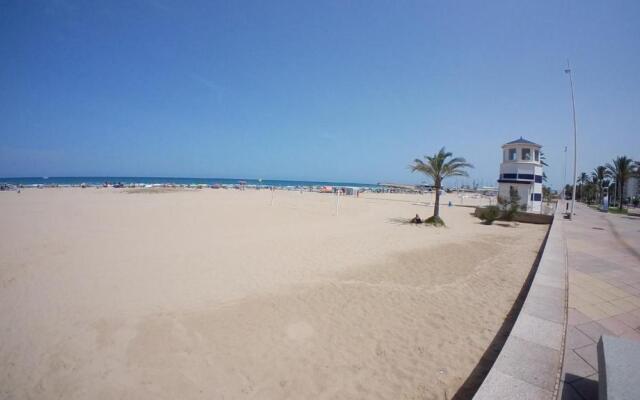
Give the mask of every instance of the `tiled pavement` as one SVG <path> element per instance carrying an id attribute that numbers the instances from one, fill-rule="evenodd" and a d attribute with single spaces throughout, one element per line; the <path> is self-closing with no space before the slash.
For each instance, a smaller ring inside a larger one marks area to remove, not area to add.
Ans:
<path id="1" fill-rule="evenodd" d="M 563 387 L 560 399 L 596 400 L 598 396 L 597 352 L 596 344 L 602 334 L 614 335 L 640 341 L 640 218 L 635 218 L 601 213 L 577 204 L 576 213 L 572 221 L 562 221 L 562 227 L 567 244 L 569 279 L 569 304 L 564 363 L 562 375 Z"/>
<path id="2" fill-rule="evenodd" d="M 522 308 L 504 345 L 483 383 L 474 396 L 474 400 L 518 399 L 527 400 L 551 400 L 557 391 L 563 353 L 564 334 L 567 317 L 567 269 L 565 240 L 560 223 L 554 222 L 549 231 L 545 246 Z"/>

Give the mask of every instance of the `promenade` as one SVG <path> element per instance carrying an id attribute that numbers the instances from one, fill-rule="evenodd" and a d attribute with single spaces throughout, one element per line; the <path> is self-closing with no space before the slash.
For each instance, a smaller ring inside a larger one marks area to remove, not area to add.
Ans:
<path id="1" fill-rule="evenodd" d="M 568 253 L 569 289 L 569 306 L 562 383 L 561 399 L 591 400 L 598 398 L 597 342 L 601 335 L 614 335 L 640 341 L 640 218 L 602 213 L 577 203 L 573 221 L 561 221 Z"/>

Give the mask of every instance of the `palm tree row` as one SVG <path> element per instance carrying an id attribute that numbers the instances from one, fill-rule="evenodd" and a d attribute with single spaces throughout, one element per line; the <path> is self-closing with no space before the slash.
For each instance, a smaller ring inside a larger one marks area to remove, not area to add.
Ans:
<path id="1" fill-rule="evenodd" d="M 625 199 L 625 186 L 629 179 L 634 176 L 640 176 L 640 161 L 634 161 L 630 158 L 626 156 L 619 156 L 610 163 L 596 167 L 589 175 L 583 171 L 577 179 L 576 196 L 579 200 L 588 203 L 595 201 L 601 204 L 603 197 L 603 188 L 609 188 L 610 197 L 615 198 L 615 203 L 620 207 L 624 206 L 628 199 Z M 638 200 L 634 198 L 634 203 Z"/>

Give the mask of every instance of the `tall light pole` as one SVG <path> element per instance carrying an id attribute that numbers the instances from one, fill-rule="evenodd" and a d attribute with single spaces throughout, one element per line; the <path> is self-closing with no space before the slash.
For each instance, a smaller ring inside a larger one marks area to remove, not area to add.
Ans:
<path id="1" fill-rule="evenodd" d="M 570 68 L 569 60 L 567 60 L 567 69 L 565 69 L 565 73 L 569 74 L 570 82 L 571 93 L 572 107 L 573 120 L 574 142 L 574 153 L 573 174 L 571 212 L 569 217 L 571 220 L 574 214 L 574 209 L 576 193 L 577 167 L 577 136 L 576 115 L 575 108 L 574 89 L 572 77 L 572 71 Z"/>
<path id="2" fill-rule="evenodd" d="M 563 196 L 562 200 L 565 201 L 566 201 L 566 190 L 565 192 L 566 186 L 566 181 L 567 161 L 567 146 L 565 146 L 564 149 L 564 168 L 563 181 L 562 192 Z"/>

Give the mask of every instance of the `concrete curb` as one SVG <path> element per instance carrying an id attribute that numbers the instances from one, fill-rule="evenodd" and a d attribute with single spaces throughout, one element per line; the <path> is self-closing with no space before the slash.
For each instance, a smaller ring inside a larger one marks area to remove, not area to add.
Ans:
<path id="1" fill-rule="evenodd" d="M 505 344 L 487 376 L 473 398 L 477 400 L 502 399 L 554 399 L 558 396 L 563 360 L 568 308 L 568 271 L 566 242 L 562 230 L 561 214 L 557 213 L 552 223 L 538 267 L 522 308 Z"/>

